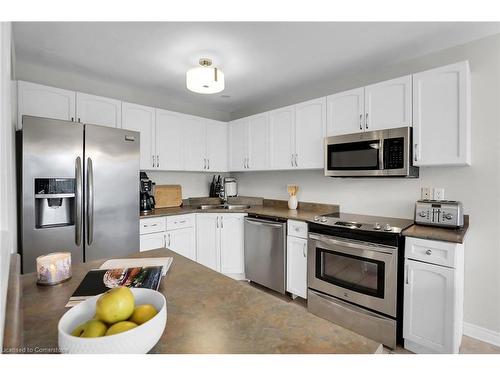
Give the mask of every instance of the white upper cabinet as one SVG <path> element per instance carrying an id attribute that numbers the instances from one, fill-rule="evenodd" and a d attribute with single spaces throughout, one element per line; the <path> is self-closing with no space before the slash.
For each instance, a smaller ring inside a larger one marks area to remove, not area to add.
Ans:
<path id="1" fill-rule="evenodd" d="M 78 122 L 98 125 L 121 128 L 121 101 L 114 99 L 77 92 L 76 95 L 76 118 Z"/>
<path id="2" fill-rule="evenodd" d="M 295 106 L 289 106 L 269 112 L 270 140 L 271 145 L 270 150 L 270 160 L 272 169 L 290 169 L 294 167 L 295 141 Z"/>
<path id="3" fill-rule="evenodd" d="M 228 134 L 227 123 L 213 120 L 206 120 L 206 152 L 207 166 L 206 171 L 226 172 L 228 169 Z"/>
<path id="4" fill-rule="evenodd" d="M 413 113 L 414 131 L 413 135 L 414 147 L 414 165 L 421 166 L 454 165 L 471 165 L 471 159 L 470 80 L 470 70 L 468 60 L 450 65 L 426 71 L 413 75 Z"/>
<path id="5" fill-rule="evenodd" d="M 360 132 L 364 130 L 364 87 L 351 90 L 331 95 L 327 97 L 327 136 L 355 133 Z"/>
<path id="6" fill-rule="evenodd" d="M 268 113 L 263 113 L 249 117 L 247 124 L 248 128 L 247 135 L 248 139 L 247 150 L 247 169 L 254 170 L 264 170 L 269 168 L 269 117 Z"/>
<path id="7" fill-rule="evenodd" d="M 183 115 L 179 113 L 160 109 L 156 109 L 155 118 L 156 124 L 155 135 L 157 162 L 158 167 L 155 169 L 164 170 L 184 170 L 184 158 L 183 147 L 184 138 Z"/>
<path id="8" fill-rule="evenodd" d="M 367 131 L 402 127 L 412 125 L 412 91 L 411 89 L 412 79 L 411 75 L 410 75 L 378 83 L 365 87 L 365 113 L 364 124 Z"/>
<path id="9" fill-rule="evenodd" d="M 296 105 L 295 114 L 295 167 L 303 169 L 324 168 L 324 139 L 326 135 L 326 98 L 324 97 L 301 103 Z"/>
<path id="10" fill-rule="evenodd" d="M 122 104 L 122 128 L 140 132 L 140 168 L 144 170 L 149 170 L 157 168 L 157 163 L 154 146 L 155 132 L 155 108 L 124 102 Z"/>
<path id="11" fill-rule="evenodd" d="M 22 116 L 26 115 L 71 121 L 75 120 L 75 92 L 58 88 L 22 81 L 18 81 L 18 128 L 22 128 Z"/>
<path id="12" fill-rule="evenodd" d="M 184 158 L 185 170 L 190 171 L 206 171 L 208 166 L 206 155 L 206 141 L 207 137 L 205 120 L 195 116 L 183 115 L 184 131 Z"/>
<path id="13" fill-rule="evenodd" d="M 242 171 L 246 169 L 247 153 L 248 125 L 247 127 L 248 121 L 247 119 L 241 119 L 230 122 L 229 127 L 229 171 Z"/>

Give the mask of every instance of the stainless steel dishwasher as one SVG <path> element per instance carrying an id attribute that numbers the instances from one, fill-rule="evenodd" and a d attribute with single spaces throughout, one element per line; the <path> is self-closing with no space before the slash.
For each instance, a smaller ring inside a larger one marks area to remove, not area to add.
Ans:
<path id="1" fill-rule="evenodd" d="M 265 218 L 253 216 L 245 217 L 244 230 L 244 238 L 245 272 L 246 278 L 254 282 L 284 294 L 286 293 L 286 221 L 281 219 Z"/>

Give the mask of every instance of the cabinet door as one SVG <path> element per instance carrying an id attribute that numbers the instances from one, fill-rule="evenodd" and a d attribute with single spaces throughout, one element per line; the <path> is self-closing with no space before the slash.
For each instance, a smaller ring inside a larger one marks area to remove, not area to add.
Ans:
<path id="1" fill-rule="evenodd" d="M 458 344 L 453 344 L 453 329 L 455 322 L 454 307 L 456 302 L 455 297 L 454 283 L 455 271 L 450 268 L 435 265 L 406 259 L 405 267 L 404 302 L 403 338 L 428 349 L 429 353 L 458 353 Z"/>
<path id="2" fill-rule="evenodd" d="M 197 262 L 216 271 L 220 271 L 220 261 L 219 263 L 220 255 L 220 243 L 219 214 L 202 213 L 204 214 L 196 214 L 196 247 L 197 245 L 196 258 Z"/>
<path id="3" fill-rule="evenodd" d="M 122 128 L 140 132 L 140 168 L 143 170 L 151 170 L 156 168 L 156 157 L 154 157 L 155 117 L 155 109 L 153 108 L 136 104 L 123 102 L 122 105 Z"/>
<path id="4" fill-rule="evenodd" d="M 247 145 L 248 136 L 247 135 L 247 128 L 248 120 L 244 119 L 229 122 L 229 171 L 242 171 L 246 169 Z"/>
<path id="5" fill-rule="evenodd" d="M 411 97 L 412 93 L 411 87 L 412 79 L 411 75 L 406 76 L 379 83 L 365 87 L 365 130 L 378 130 L 382 129 L 395 128 L 412 125 L 412 101 Z"/>
<path id="6" fill-rule="evenodd" d="M 244 215 L 221 214 L 220 217 L 221 234 L 220 247 L 220 272 L 227 274 L 244 274 Z"/>
<path id="7" fill-rule="evenodd" d="M 469 65 L 466 61 L 423 72 L 413 75 L 413 106 L 414 130 L 413 134 L 414 148 L 414 165 L 421 166 L 452 165 L 470 165 L 471 161 L 470 85 L 470 72 Z"/>
<path id="8" fill-rule="evenodd" d="M 364 87 L 355 89 L 331 95 L 327 97 L 327 136 L 355 133 L 364 131 Z"/>
<path id="9" fill-rule="evenodd" d="M 268 143 L 269 136 L 268 113 L 265 113 L 249 117 L 248 119 L 248 152 L 247 169 L 256 170 L 265 170 L 269 168 L 269 141 Z"/>
<path id="10" fill-rule="evenodd" d="M 91 95 L 79 92 L 76 92 L 76 117 L 78 122 L 98 125 L 121 128 L 121 101 L 114 99 Z"/>
<path id="11" fill-rule="evenodd" d="M 161 232 L 157 233 L 140 235 L 140 251 L 144 251 L 156 249 L 165 247 L 165 234 L 164 232 Z"/>
<path id="12" fill-rule="evenodd" d="M 156 124 L 155 131 L 155 138 L 158 170 L 184 170 L 184 131 L 182 119 L 183 114 L 160 109 L 156 109 L 155 120 Z"/>
<path id="13" fill-rule="evenodd" d="M 185 170 L 192 171 L 207 171 L 206 148 L 207 137 L 206 134 L 206 124 L 204 119 L 199 117 L 193 116 L 183 115 L 184 137 L 184 162 Z"/>
<path id="14" fill-rule="evenodd" d="M 307 239 L 288 236 L 287 239 L 287 291 L 293 294 L 301 297 L 305 299 L 307 298 Z"/>
<path id="15" fill-rule="evenodd" d="M 227 123 L 211 120 L 206 120 L 206 130 L 207 138 L 206 136 L 207 147 L 207 170 L 219 172 L 228 172 L 228 134 Z"/>
<path id="16" fill-rule="evenodd" d="M 18 128 L 22 128 L 22 116 L 26 115 L 71 121 L 75 120 L 75 92 L 47 86 L 32 83 L 23 81 L 18 81 Z"/>
<path id="17" fill-rule="evenodd" d="M 167 231 L 166 243 L 166 247 L 192 260 L 196 261 L 196 236 L 194 227 L 188 227 L 190 228 L 185 228 Z"/>
<path id="18" fill-rule="evenodd" d="M 326 135 L 326 98 L 324 97 L 296 105 L 295 132 L 295 159 L 296 167 L 304 169 L 317 168 L 324 168 L 324 139 Z"/>
<path id="19" fill-rule="evenodd" d="M 289 106 L 269 112 L 270 131 L 270 151 L 271 169 L 290 169 L 294 168 L 293 154 L 295 153 L 295 106 Z"/>

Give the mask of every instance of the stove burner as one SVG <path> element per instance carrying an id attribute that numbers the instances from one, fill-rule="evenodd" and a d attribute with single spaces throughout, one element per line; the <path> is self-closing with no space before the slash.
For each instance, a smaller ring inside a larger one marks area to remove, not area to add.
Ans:
<path id="1" fill-rule="evenodd" d="M 337 221 L 334 225 L 341 226 L 353 229 L 355 228 L 359 228 L 363 225 L 358 223 L 352 222 Z"/>

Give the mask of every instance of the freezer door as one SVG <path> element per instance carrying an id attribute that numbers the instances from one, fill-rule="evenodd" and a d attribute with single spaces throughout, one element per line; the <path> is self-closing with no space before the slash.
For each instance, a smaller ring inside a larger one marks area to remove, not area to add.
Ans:
<path id="1" fill-rule="evenodd" d="M 36 258 L 41 255 L 60 251 L 71 252 L 73 263 L 83 262 L 82 220 L 81 222 L 82 203 L 83 125 L 72 122 L 28 116 L 23 116 L 23 129 L 20 134 L 18 146 L 18 177 L 21 182 L 18 186 L 19 211 L 21 227 L 20 240 L 23 273 L 36 271 Z"/>
<path id="2" fill-rule="evenodd" d="M 85 231 L 84 235 L 85 251 L 85 261 L 122 256 L 139 251 L 139 166 L 140 156 L 139 152 L 140 136 L 138 132 L 86 124 L 85 129 L 85 153 L 84 157 L 85 193 Z"/>
<path id="3" fill-rule="evenodd" d="M 286 275 L 285 271 L 286 263 L 286 223 L 257 219 L 258 218 L 246 217 L 244 224 L 244 246 L 245 274 L 246 278 L 257 283 L 279 292 L 285 294 L 285 279 Z"/>

